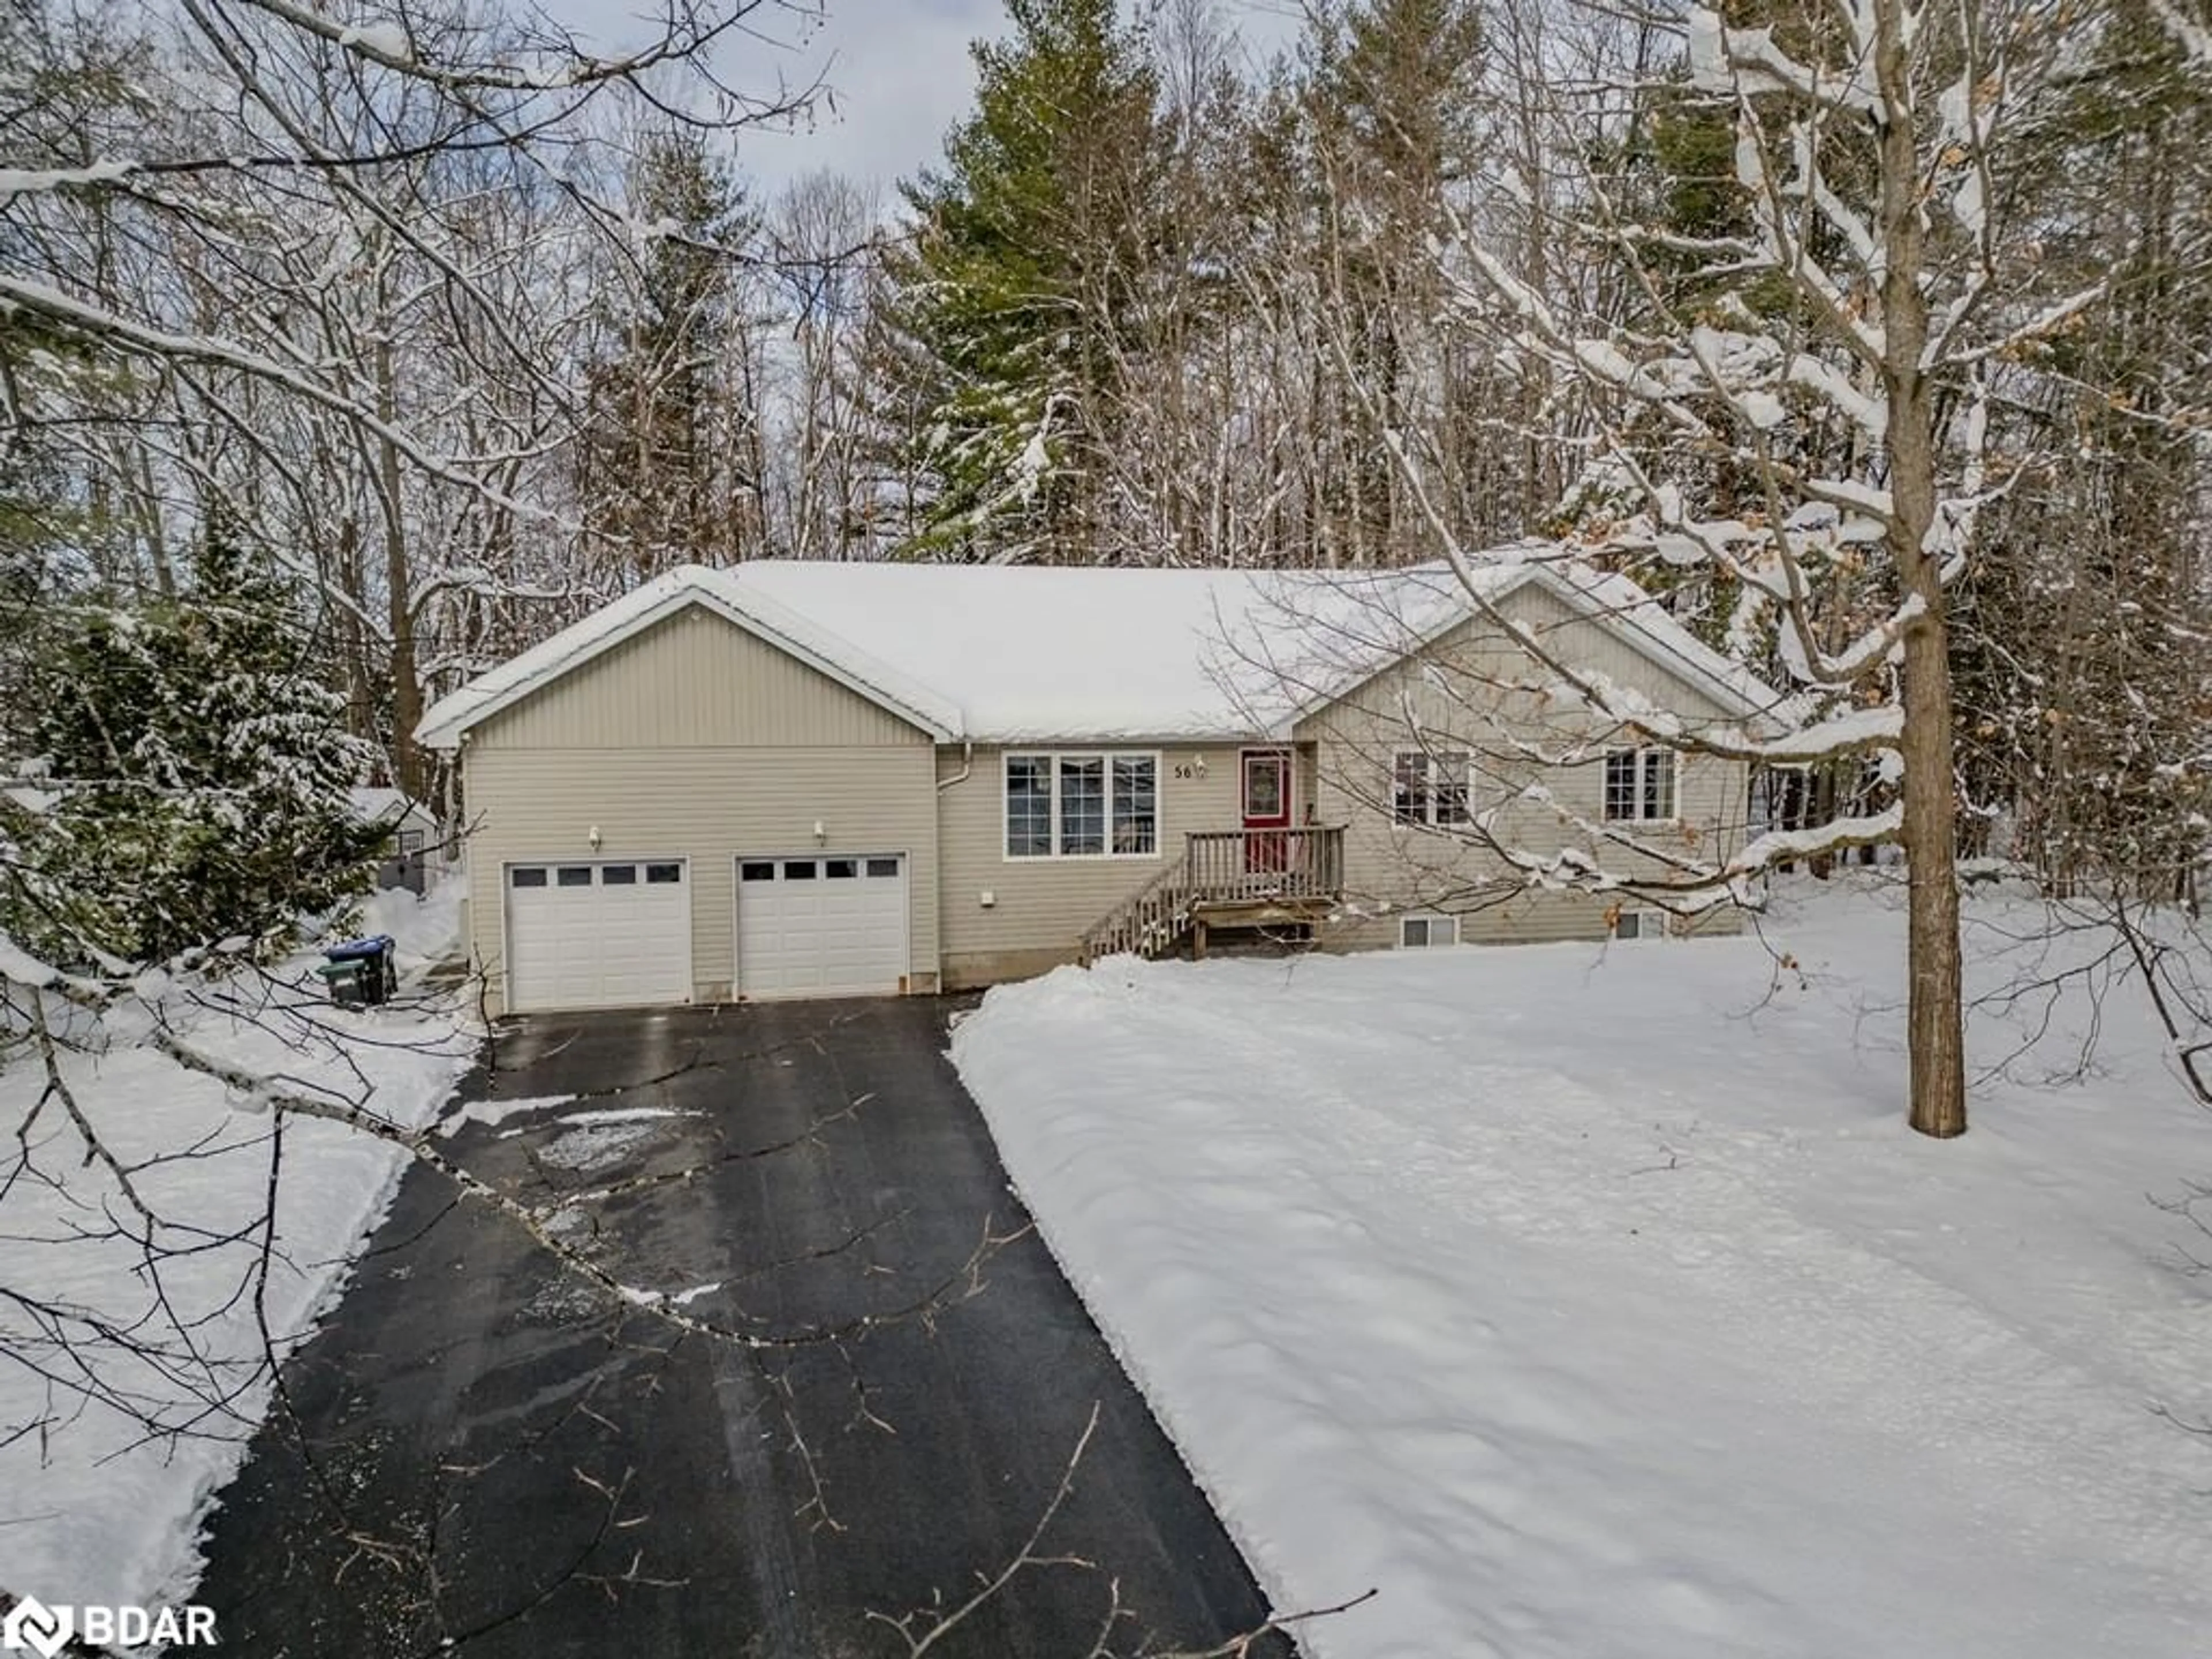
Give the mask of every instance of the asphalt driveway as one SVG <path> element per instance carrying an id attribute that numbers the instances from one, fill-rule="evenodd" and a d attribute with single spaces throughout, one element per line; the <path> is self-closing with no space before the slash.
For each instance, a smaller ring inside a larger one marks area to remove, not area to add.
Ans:
<path id="1" fill-rule="evenodd" d="M 1004 1574 L 932 1653 L 1013 1656 L 1118 1654 L 1210 1648 L 1263 1623 L 1267 1610 L 1239 1556 L 1010 1194 L 983 1123 L 942 1056 L 950 1002 L 911 999 L 530 1019 L 503 1032 L 473 1098 L 540 1103 L 440 1142 L 465 1166 L 515 1193 L 627 1290 L 679 1298 L 684 1313 L 768 1346 L 681 1329 L 562 1267 L 514 1222 L 465 1202 L 434 1171 L 414 1170 L 343 1304 L 287 1370 L 285 1396 L 216 1516 L 200 1600 L 216 1608 L 226 1650 L 272 1659 L 424 1656 L 893 1656 Z M 1029 1546 L 1096 1411 L 1096 1428 L 1051 1522 Z"/>

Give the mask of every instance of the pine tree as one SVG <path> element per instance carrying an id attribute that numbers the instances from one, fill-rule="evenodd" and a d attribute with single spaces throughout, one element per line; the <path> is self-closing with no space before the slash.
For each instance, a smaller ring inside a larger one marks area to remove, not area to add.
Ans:
<path id="1" fill-rule="evenodd" d="M 101 593 L 55 607 L 31 678 L 37 707 L 24 734 L 51 805 L 14 828 L 26 878 L 0 893 L 0 927 L 62 966 L 161 962 L 235 936 L 268 948 L 288 943 L 301 917 L 326 912 L 367 889 L 378 834 L 354 820 L 347 794 L 371 759 L 368 746 L 344 733 L 343 699 L 323 684 L 289 587 L 244 552 L 218 523 L 203 540 L 185 593 L 140 602 Z"/>
<path id="2" fill-rule="evenodd" d="M 1441 294 L 1425 250 L 1441 228 L 1448 186 L 1466 178 L 1479 161 L 1476 91 L 1486 50 L 1482 9 L 1467 0 L 1364 0 L 1344 11 L 1321 12 L 1305 106 L 1323 198 L 1315 228 L 1327 310 L 1336 319 L 1341 362 L 1358 390 L 1334 423 L 1324 471 L 1324 525 L 1332 562 L 1391 562 L 1416 553 L 1414 514 L 1402 507 L 1386 434 L 1427 428 L 1453 483 L 1462 469 L 1449 441 L 1471 388 L 1455 386 L 1437 336 Z"/>
<path id="3" fill-rule="evenodd" d="M 912 440 L 926 497 L 911 552 L 975 558 L 1093 559 L 1109 552 L 1097 456 L 1116 438 L 1119 371 L 1133 343 L 1133 297 L 1147 255 L 1157 83 L 1136 37 L 1117 22 L 1115 0 L 1007 0 L 1015 39 L 974 47 L 979 80 L 977 113 L 947 140 L 945 167 L 902 187 L 920 224 L 911 251 L 892 261 L 897 322 L 914 349 L 892 359 L 919 367 L 925 386 L 893 392 L 929 410 Z"/>
<path id="4" fill-rule="evenodd" d="M 752 233 L 756 220 L 732 171 L 695 132 L 678 128 L 647 136 L 630 171 L 631 218 L 639 228 L 639 246 L 600 308 L 606 351 L 587 371 L 592 419 L 579 453 L 579 484 L 594 528 L 627 547 L 629 562 L 641 579 L 680 562 L 724 564 L 764 551 L 759 434 L 747 383 L 750 363 L 730 249 Z"/>

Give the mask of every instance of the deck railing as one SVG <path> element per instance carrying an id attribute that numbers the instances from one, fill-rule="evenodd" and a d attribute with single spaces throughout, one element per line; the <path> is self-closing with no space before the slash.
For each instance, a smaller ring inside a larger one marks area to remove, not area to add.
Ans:
<path id="1" fill-rule="evenodd" d="M 1303 899 L 1335 896 L 1342 890 L 1343 831 L 1340 827 L 1308 827 L 1192 833 L 1187 837 L 1190 884 L 1195 902 L 1244 902 L 1269 898 Z"/>
<path id="2" fill-rule="evenodd" d="M 1189 832 L 1182 856 L 1167 866 L 1085 933 L 1081 953 L 1085 963 L 1123 951 L 1154 957 L 1176 947 L 1209 908 L 1312 903 L 1340 896 L 1343 882 L 1343 830 L 1340 826 Z"/>

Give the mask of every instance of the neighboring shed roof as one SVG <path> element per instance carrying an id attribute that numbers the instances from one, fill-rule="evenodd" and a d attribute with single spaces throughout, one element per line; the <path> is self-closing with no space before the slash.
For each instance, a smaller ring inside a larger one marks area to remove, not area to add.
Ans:
<path id="1" fill-rule="evenodd" d="M 438 702 L 417 732 L 432 747 L 454 747 L 466 730 L 687 605 L 701 604 L 775 643 L 939 738 L 994 742 L 1185 739 L 1285 733 L 1294 720 L 1470 617 L 1479 607 L 1443 566 L 1379 573 L 760 562 L 716 571 L 691 566 L 660 577 Z M 1526 582 L 1539 582 L 1738 716 L 1752 719 L 1775 704 L 1775 695 L 1693 638 L 1631 582 L 1560 561 L 1559 549 L 1535 545 L 1488 554 L 1474 568 L 1481 592 L 1493 603 Z"/>
<path id="2" fill-rule="evenodd" d="M 349 791 L 349 807 L 353 818 L 364 824 L 374 826 L 395 824 L 413 812 L 428 818 L 428 810 L 410 800 L 400 789 L 385 787 L 357 787 Z"/>

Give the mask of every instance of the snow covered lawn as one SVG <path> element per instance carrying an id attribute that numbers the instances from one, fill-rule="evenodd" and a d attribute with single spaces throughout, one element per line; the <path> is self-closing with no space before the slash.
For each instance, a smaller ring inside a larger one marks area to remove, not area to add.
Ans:
<path id="1" fill-rule="evenodd" d="M 143 1198 L 171 1224 L 205 1228 L 211 1247 L 167 1260 L 160 1277 L 176 1322 L 158 1310 L 138 1250 L 109 1234 L 109 1217 L 132 1213 L 112 1176 L 83 1165 L 78 1133 L 51 1103 L 29 1134 L 30 1169 L 66 1179 L 58 1188 L 18 1167 L 14 1139 L 45 1086 L 36 1054 L 21 1055 L 0 1073 L 0 1122 L 9 1137 L 7 1185 L 0 1189 L 0 1286 L 40 1297 L 76 1340 L 73 1354 L 47 1346 L 48 1318 L 0 1300 L 0 1589 L 58 1604 L 181 1600 L 200 1571 L 196 1535 L 210 1498 L 236 1469 L 270 1395 L 265 1381 L 228 1400 L 261 1350 L 250 1291 L 272 1161 L 270 1117 L 232 1109 L 221 1085 L 134 1042 L 127 1013 L 105 1053 L 68 1057 L 64 1072 L 87 1119 L 128 1168 Z M 359 1100 L 404 1127 L 426 1123 L 477 1054 L 475 1026 L 457 1006 L 410 997 L 385 1010 L 334 1011 L 315 990 L 276 994 L 255 1024 L 197 1003 L 258 993 L 244 981 L 233 989 L 177 986 L 161 999 L 179 1035 L 206 1053 Z M 264 1308 L 271 1334 L 289 1347 L 336 1298 L 349 1262 L 389 1204 L 404 1155 L 383 1142 L 325 1121 L 288 1118 L 283 1137 L 274 1261 Z M 394 933 L 403 969 L 430 957 L 453 933 L 458 884 L 419 905 L 407 894 L 380 895 L 369 907 L 368 927 Z M 82 1358 L 102 1387 L 185 1432 L 173 1439 L 152 1440 L 125 1412 L 63 1386 Z M 91 1318 L 129 1328 L 167 1353 L 157 1367 L 83 1340 Z M 308 955 L 285 971 L 295 977 L 320 958 Z"/>
<path id="2" fill-rule="evenodd" d="M 2164 1419 L 2212 1413 L 2212 1282 L 2176 1270 L 2181 1246 L 2203 1242 L 2147 1200 L 2212 1172 L 2212 1121 L 2185 1102 L 2131 994 L 2114 992 L 2094 1072 L 2080 1087 L 2034 1086 L 2075 1065 L 2088 1003 L 2068 1000 L 2040 1042 L 1978 1091 L 1973 1132 L 1949 1145 L 1917 1139 L 1902 1126 L 1902 919 L 1888 893 L 1787 904 L 1766 930 L 1810 984 L 1751 939 L 1181 964 L 1117 961 L 992 992 L 952 1049 L 1042 1229 L 1283 1610 L 1377 1595 L 1301 1633 L 1318 1659 L 1569 1659 L 1832 1656 L 1836 1659 L 2148 1659 L 2203 1654 L 2212 1624 L 2212 1443 Z M 2015 901 L 1976 908 L 1974 979 L 1987 989 L 2045 959 L 2005 936 L 2040 913 Z M 1976 1061 L 2004 1061 L 2046 1012 L 2038 999 L 1977 1021 Z"/>

